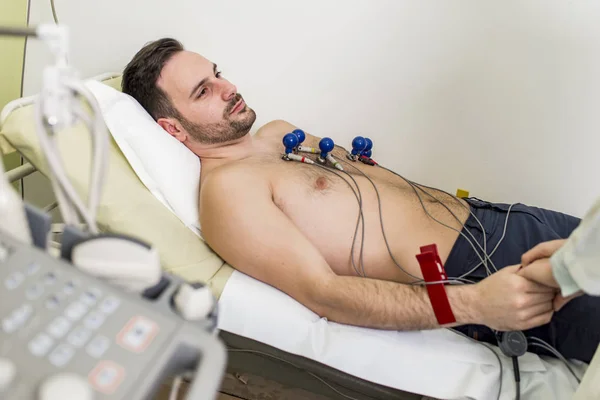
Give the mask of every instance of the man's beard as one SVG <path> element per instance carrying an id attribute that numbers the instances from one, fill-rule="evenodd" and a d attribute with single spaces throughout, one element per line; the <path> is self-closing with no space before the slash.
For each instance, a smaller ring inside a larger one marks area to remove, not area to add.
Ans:
<path id="1" fill-rule="evenodd" d="M 223 115 L 223 120 L 217 123 L 207 124 L 200 124 L 190 121 L 181 115 L 179 117 L 181 124 L 192 137 L 200 143 L 210 145 L 230 142 L 241 138 L 249 132 L 256 119 L 256 113 L 246 105 L 244 110 L 239 112 L 235 115 L 230 114 L 231 111 L 242 97 L 240 94 L 236 94 L 225 109 Z"/>

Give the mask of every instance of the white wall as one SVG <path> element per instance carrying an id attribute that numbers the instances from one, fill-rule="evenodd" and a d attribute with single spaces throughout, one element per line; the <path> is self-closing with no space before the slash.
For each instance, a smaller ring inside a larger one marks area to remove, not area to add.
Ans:
<path id="1" fill-rule="evenodd" d="M 357 133 L 372 137 L 375 159 L 415 180 L 454 192 L 459 187 L 467 189 L 475 196 L 494 201 L 517 201 L 582 215 L 600 191 L 599 181 L 600 119 L 600 2 L 593 0 L 513 0 L 509 1 L 453 0 L 304 0 L 296 2 L 276 0 L 172 0 L 55 0 L 59 18 L 72 29 L 72 63 L 86 77 L 113 70 L 120 71 L 138 48 L 148 41 L 170 35 L 219 64 L 227 78 L 234 82 L 258 115 L 256 128 L 271 119 L 284 118 L 318 136 L 329 136 L 346 147 Z M 38 91 L 45 51 L 39 43 L 29 42 L 25 94 Z M 32 0 L 31 24 L 52 20 L 48 0 Z"/>

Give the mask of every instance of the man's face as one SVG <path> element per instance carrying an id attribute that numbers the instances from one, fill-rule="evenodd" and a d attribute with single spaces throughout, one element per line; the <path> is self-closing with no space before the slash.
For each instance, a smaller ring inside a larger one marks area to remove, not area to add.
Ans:
<path id="1" fill-rule="evenodd" d="M 241 95 L 237 93 L 237 88 L 221 76 L 216 65 L 197 53 L 183 51 L 174 55 L 164 66 L 157 84 L 165 92 L 180 115 L 174 117 L 181 123 L 181 129 L 199 143 L 211 145 L 230 142 L 243 137 L 248 133 L 256 118 L 255 112 L 246 105 Z"/>

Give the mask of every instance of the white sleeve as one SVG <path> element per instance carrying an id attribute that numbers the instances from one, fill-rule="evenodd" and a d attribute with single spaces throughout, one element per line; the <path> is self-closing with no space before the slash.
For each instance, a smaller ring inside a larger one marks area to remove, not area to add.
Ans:
<path id="1" fill-rule="evenodd" d="M 600 198 L 596 203 L 587 213 L 581 223 L 573 232 L 565 244 L 551 258 L 553 274 L 560 286 L 563 296 L 567 296 L 581 290 L 590 295 L 600 296 Z"/>

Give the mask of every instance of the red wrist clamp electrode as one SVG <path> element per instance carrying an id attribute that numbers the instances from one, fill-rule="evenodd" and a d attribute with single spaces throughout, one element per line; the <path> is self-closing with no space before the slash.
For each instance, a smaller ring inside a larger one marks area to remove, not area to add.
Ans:
<path id="1" fill-rule="evenodd" d="M 420 265 L 425 282 L 435 282 L 447 280 L 447 276 L 438 253 L 436 244 L 420 247 L 421 254 L 417 254 L 416 257 Z M 439 325 L 443 325 L 456 322 L 456 319 L 452 311 L 443 283 L 431 284 L 426 285 L 431 304 Z"/>

